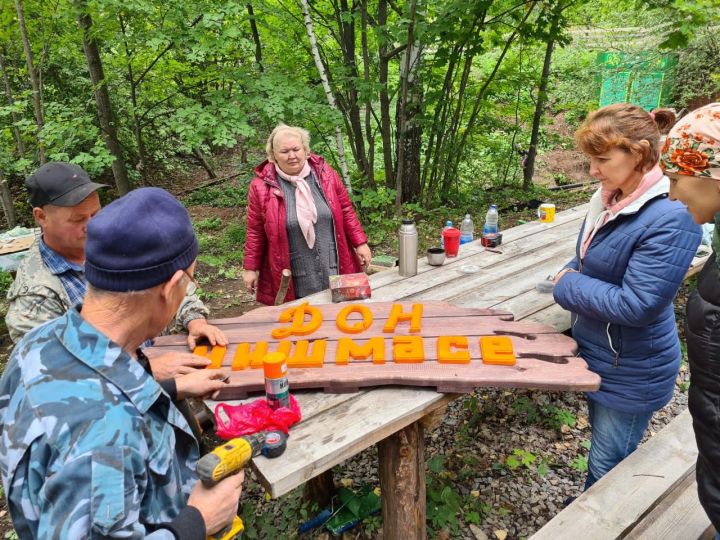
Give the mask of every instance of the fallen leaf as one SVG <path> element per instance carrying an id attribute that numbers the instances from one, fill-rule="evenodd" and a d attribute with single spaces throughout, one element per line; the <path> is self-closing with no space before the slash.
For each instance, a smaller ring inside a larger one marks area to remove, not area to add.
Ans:
<path id="1" fill-rule="evenodd" d="M 494 533 L 498 540 L 506 540 L 508 534 L 508 530 L 495 530 Z"/>

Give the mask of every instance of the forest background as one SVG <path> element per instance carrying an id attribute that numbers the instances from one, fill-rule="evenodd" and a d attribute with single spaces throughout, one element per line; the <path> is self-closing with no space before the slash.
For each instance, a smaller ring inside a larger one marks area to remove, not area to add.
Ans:
<path id="1" fill-rule="evenodd" d="M 247 188 L 254 166 L 263 159 L 267 134 L 279 122 L 302 126 L 311 131 L 313 151 L 324 156 L 344 178 L 375 253 L 394 254 L 398 214 L 417 218 L 423 246 L 436 243 L 443 221 L 471 213 L 478 228 L 490 201 L 500 204 L 502 226 L 533 217 L 532 207 L 546 200 L 568 205 L 586 201 L 590 193 L 550 192 L 547 188 L 589 180 L 582 155 L 575 151 L 572 133 L 588 112 L 598 107 L 603 72 L 596 58 L 603 52 L 623 53 L 630 63 L 652 63 L 670 55 L 676 62 L 667 75 L 673 83 L 663 102 L 681 112 L 720 98 L 720 0 L 245 0 L 2 0 L 0 8 L 0 229 L 33 223 L 22 180 L 40 164 L 55 160 L 76 162 L 95 179 L 114 187 L 101 193 L 105 203 L 137 186 L 161 185 L 181 198 L 191 212 L 201 245 L 199 276 L 202 296 L 217 316 L 239 315 L 254 305 L 238 284 L 243 255 Z M 493 510 L 487 505 L 469 510 L 452 495 L 463 488 L 441 484 L 428 514 L 432 530 L 450 530 L 455 537 Z M 11 346 L 0 321 L 0 362 Z M 13 536 L 4 510 L 0 509 L 0 535 Z M 0 271 L 0 293 L 3 297 L 13 277 Z M 274 526 L 270 521 L 258 536 L 269 537 Z M 434 483 L 446 472 L 435 462 Z M 570 456 L 581 472 L 583 455 Z M 260 506 L 247 503 L 246 512 L 259 512 Z M 518 148 L 528 152 L 523 168 Z M 364 527 L 369 538 L 373 533 L 373 521 Z M 508 470 L 509 457 L 498 470 Z"/>

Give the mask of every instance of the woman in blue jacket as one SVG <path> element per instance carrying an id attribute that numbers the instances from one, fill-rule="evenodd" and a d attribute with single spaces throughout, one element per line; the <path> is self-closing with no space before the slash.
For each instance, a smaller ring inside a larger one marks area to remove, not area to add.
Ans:
<path id="1" fill-rule="evenodd" d="M 554 297 L 557 303 L 572 313 L 572 333 L 579 346 L 579 354 L 601 378 L 600 390 L 587 394 L 592 436 L 586 490 L 637 447 L 653 414 L 671 400 L 681 357 L 672 302 L 700 242 L 701 233 L 682 203 L 668 200 L 669 182 L 659 167 L 659 132 L 654 116 L 632 104 L 616 104 L 599 109 L 590 115 L 576 133 L 577 144 L 590 159 L 590 174 L 600 181 L 600 187 L 591 199 L 587 216 L 578 239 L 575 258 L 555 277 Z"/>

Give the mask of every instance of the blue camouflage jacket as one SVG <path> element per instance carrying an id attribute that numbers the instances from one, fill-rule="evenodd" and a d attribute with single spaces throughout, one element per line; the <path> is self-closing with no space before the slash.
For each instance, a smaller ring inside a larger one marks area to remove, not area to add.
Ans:
<path id="1" fill-rule="evenodd" d="M 0 462 L 3 482 L 13 523 L 20 538 L 137 538 L 170 539 L 180 537 L 205 538 L 201 514 L 185 504 L 196 479 L 195 469 L 198 456 L 198 446 L 184 418 L 143 365 L 84 320 L 76 309 L 70 309 L 65 315 L 35 329 L 25 336 L 14 349 L 0 383 Z"/>

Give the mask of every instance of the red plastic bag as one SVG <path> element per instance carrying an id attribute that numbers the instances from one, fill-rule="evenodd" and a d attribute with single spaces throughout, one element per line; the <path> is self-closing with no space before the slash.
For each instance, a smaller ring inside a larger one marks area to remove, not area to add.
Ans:
<path id="1" fill-rule="evenodd" d="M 295 398 L 290 394 L 290 408 L 282 407 L 275 410 L 271 409 L 266 400 L 261 398 L 247 404 L 233 406 L 225 403 L 219 403 L 215 409 L 216 432 L 219 437 L 226 440 L 243 435 L 255 433 L 266 430 L 281 430 L 287 435 L 290 427 L 301 419 L 301 410 Z"/>

